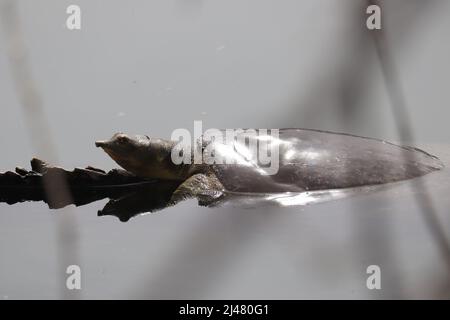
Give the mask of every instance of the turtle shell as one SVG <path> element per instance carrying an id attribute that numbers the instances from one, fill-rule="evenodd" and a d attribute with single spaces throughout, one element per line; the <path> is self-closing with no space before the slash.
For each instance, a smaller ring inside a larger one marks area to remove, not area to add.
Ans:
<path id="1" fill-rule="evenodd" d="M 210 166 L 226 190 L 232 192 L 259 193 L 298 192 L 333 189 L 348 188 L 382 184 L 414 178 L 442 168 L 443 166 L 439 159 L 419 149 L 410 147 L 400 146 L 381 140 L 345 134 L 305 129 L 278 129 L 278 135 L 272 135 L 270 131 L 263 132 L 256 130 L 257 135 L 245 131 L 237 132 L 232 143 L 218 139 L 202 138 L 203 151 L 208 150 L 215 150 L 209 156 L 203 155 L 203 160 L 209 159 Z M 278 162 L 270 167 L 267 162 L 263 163 L 254 150 L 254 143 L 267 145 L 267 141 L 278 147 L 278 154 L 274 153 L 271 160 Z M 212 156 L 216 159 L 222 159 L 222 163 L 211 163 Z M 229 159 L 225 164 L 223 159 Z"/>

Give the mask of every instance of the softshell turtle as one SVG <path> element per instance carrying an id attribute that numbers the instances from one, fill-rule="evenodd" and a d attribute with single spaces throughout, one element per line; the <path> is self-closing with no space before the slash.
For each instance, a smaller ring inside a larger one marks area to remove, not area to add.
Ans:
<path id="1" fill-rule="evenodd" d="M 377 185 L 414 178 L 443 168 L 441 161 L 436 157 L 416 148 L 396 145 L 382 140 L 338 133 L 306 129 L 280 129 L 276 138 L 269 134 L 250 137 L 259 141 L 271 140 L 279 146 L 279 168 L 275 174 L 267 174 L 266 168 L 244 156 L 248 148 L 242 144 L 233 149 L 227 148 L 214 148 L 216 153 L 227 153 L 226 156 L 242 160 L 232 164 L 175 164 L 171 157 L 173 148 L 177 145 L 176 141 L 156 139 L 140 135 L 132 136 L 122 133 L 117 133 L 109 140 L 95 142 L 96 146 L 101 148 L 124 169 L 138 176 L 167 180 L 176 180 L 181 183 L 172 196 L 173 204 L 188 197 L 198 197 L 200 204 L 207 205 L 213 203 L 225 193 L 262 194 L 299 193 Z M 208 145 L 222 143 L 201 138 L 199 142 L 204 150 Z"/>

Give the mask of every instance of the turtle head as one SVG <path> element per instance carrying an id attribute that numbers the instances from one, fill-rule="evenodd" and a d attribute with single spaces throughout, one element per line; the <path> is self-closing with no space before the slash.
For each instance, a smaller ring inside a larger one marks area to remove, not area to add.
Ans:
<path id="1" fill-rule="evenodd" d="M 150 138 L 144 135 L 129 135 L 122 133 L 115 133 L 110 140 L 96 141 L 95 145 L 101 148 L 118 164 L 126 170 L 138 176 L 152 178 L 174 180 L 178 180 L 177 170 L 173 166 L 171 159 L 171 150 L 174 144 L 170 141 Z"/>

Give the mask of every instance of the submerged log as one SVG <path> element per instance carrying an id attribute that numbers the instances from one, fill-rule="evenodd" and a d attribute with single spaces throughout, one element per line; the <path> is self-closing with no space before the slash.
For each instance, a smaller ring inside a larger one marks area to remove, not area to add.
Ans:
<path id="1" fill-rule="evenodd" d="M 99 211 L 97 215 L 115 215 L 122 221 L 126 221 L 137 214 L 155 211 L 166 207 L 174 190 L 178 187 L 179 183 L 155 180 L 138 177 L 122 169 L 113 169 L 107 172 L 101 169 L 90 166 L 83 168 L 76 168 L 70 171 L 59 167 L 53 166 L 39 159 L 33 158 L 31 162 L 31 170 L 18 167 L 14 171 L 8 171 L 0 174 L 0 202 L 11 204 L 27 201 L 45 201 L 51 209 L 57 209 L 72 204 L 79 206 L 106 198 L 110 199 L 104 209 Z M 61 177 L 66 182 L 72 198 L 54 203 L 49 201 L 44 188 L 44 182 L 49 183 L 60 181 Z"/>

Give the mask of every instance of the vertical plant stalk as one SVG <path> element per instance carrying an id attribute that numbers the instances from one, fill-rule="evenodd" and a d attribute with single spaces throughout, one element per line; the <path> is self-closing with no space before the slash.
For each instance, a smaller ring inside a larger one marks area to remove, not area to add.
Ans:
<path id="1" fill-rule="evenodd" d="M 35 153 L 42 154 L 53 163 L 58 163 L 52 137 L 44 111 L 43 102 L 29 66 L 29 61 L 22 30 L 16 0 L 5 0 L 0 3 L 0 15 L 1 25 L 4 31 L 6 46 L 6 51 L 10 64 L 10 71 L 13 79 L 16 92 L 22 108 L 30 140 Z M 58 217 L 56 230 L 57 236 L 58 268 L 60 277 L 61 298 L 80 298 L 78 290 L 70 291 L 66 288 L 66 268 L 72 264 L 79 264 L 77 242 L 78 237 L 77 232 L 75 215 L 69 213 Z M 71 196 L 67 183 L 62 175 L 55 175 L 43 180 L 44 189 L 49 203 L 70 202 Z"/>
<path id="2" fill-rule="evenodd" d="M 384 30 L 384 26 L 379 30 L 372 30 L 371 33 L 376 52 L 380 65 L 386 88 L 390 101 L 391 110 L 401 141 L 410 143 L 414 143 L 414 136 L 411 127 L 411 122 L 406 101 L 399 78 L 398 78 L 393 56 L 392 56 Z M 436 210 L 434 206 L 428 190 L 422 179 L 418 178 L 411 184 L 415 194 L 414 198 L 427 228 L 441 255 L 445 262 L 448 269 L 450 270 L 450 246 L 444 231 L 441 227 Z M 368 5 L 377 5 L 381 7 L 379 1 L 375 0 L 367 0 Z"/>

